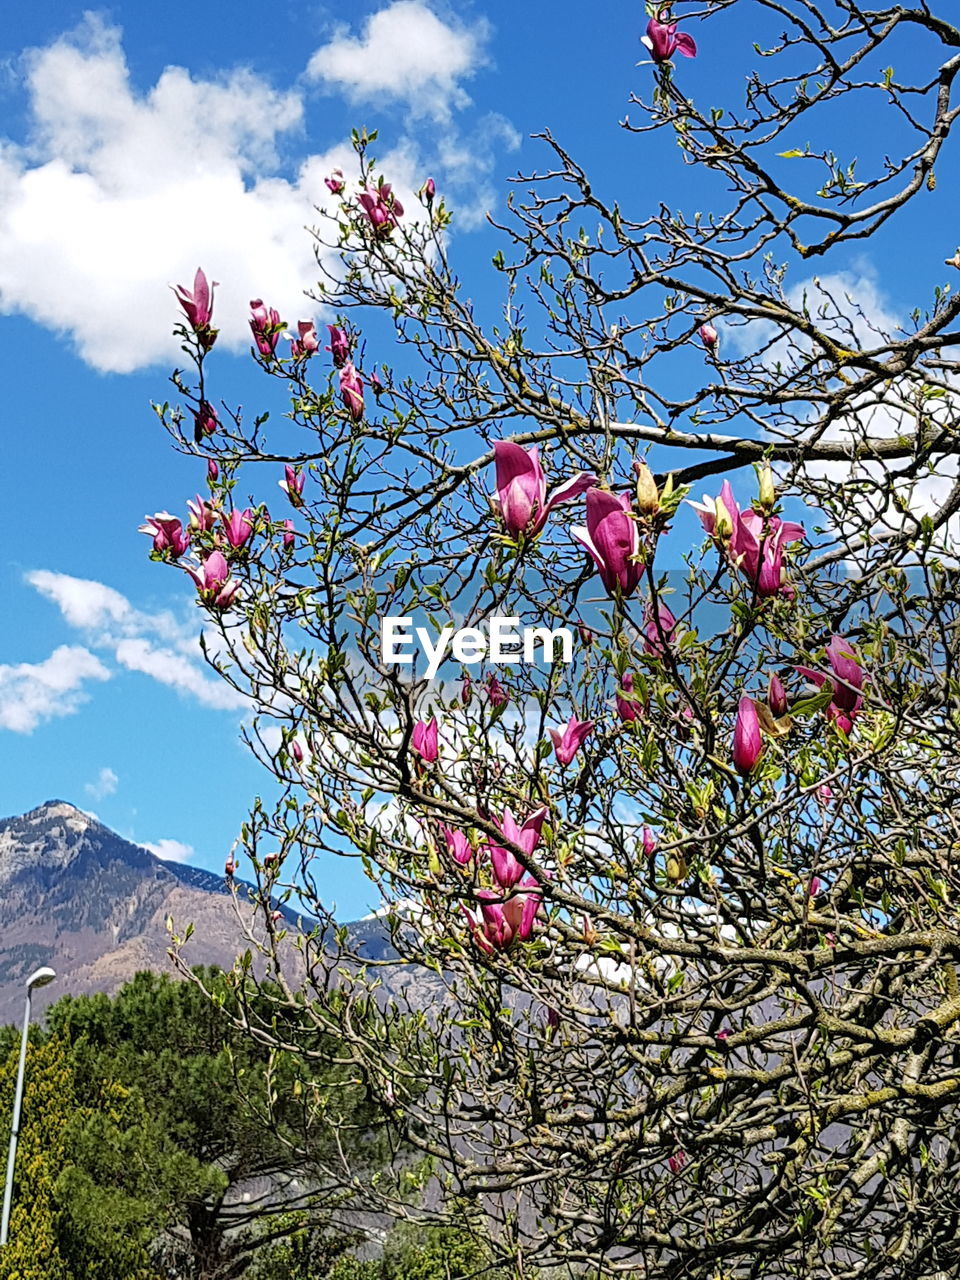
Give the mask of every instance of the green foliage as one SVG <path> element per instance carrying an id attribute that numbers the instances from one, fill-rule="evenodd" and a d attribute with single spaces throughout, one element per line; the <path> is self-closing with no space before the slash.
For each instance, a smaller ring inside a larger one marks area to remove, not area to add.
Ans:
<path id="1" fill-rule="evenodd" d="M 168 1277 L 249 1276 L 272 1280 L 293 1280 L 325 1273 L 351 1241 L 330 1234 L 320 1209 L 291 1214 L 286 1186 L 296 1176 L 299 1190 L 322 1182 L 322 1161 L 335 1140 L 329 1119 L 348 1120 L 366 1158 L 375 1159 L 378 1149 L 368 1132 L 374 1114 L 318 1039 L 318 1058 L 308 1069 L 269 1052 L 236 1031 L 226 1014 L 237 1008 L 237 997 L 226 975 L 209 969 L 197 973 L 225 1010 L 194 984 L 143 972 L 113 996 L 64 997 L 49 1012 L 46 1032 L 34 1031 L 29 1050 L 10 1247 L 0 1252 L 0 1280 L 164 1280 Z M 0 1066 L 0 1114 L 10 1120 L 20 1036 L 11 1028 L 0 1039 L 7 1056 Z M 244 1202 L 244 1189 L 256 1182 L 256 1202 Z"/>

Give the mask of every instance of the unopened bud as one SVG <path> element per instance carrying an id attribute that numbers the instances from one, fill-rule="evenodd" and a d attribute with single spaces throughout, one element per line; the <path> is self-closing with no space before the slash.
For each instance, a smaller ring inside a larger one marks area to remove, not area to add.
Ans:
<path id="1" fill-rule="evenodd" d="M 660 495 L 653 475 L 647 463 L 643 460 L 634 462 L 634 469 L 637 475 L 636 492 L 638 507 L 641 514 L 648 516 L 654 516 L 660 509 Z"/>
<path id="2" fill-rule="evenodd" d="M 757 470 L 759 482 L 759 503 L 767 513 L 771 513 L 776 504 L 776 495 L 772 470 L 768 462 L 764 462 Z"/>
<path id="3" fill-rule="evenodd" d="M 732 536 L 734 529 L 732 517 L 722 500 L 719 496 L 714 502 L 715 517 L 713 535 L 717 539 L 723 540 Z"/>

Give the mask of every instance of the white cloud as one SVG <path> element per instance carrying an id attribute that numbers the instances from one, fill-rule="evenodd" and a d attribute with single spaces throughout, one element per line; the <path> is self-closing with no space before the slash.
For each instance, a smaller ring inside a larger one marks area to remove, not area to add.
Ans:
<path id="1" fill-rule="evenodd" d="M 246 707 L 246 701 L 227 684 L 217 679 L 209 678 L 189 659 L 167 648 L 157 648 L 148 639 L 138 637 L 119 640 L 114 649 L 117 662 L 129 670 L 140 672 L 161 683 L 193 697 L 203 705 L 215 709 L 231 710 Z"/>
<path id="2" fill-rule="evenodd" d="M 484 61 L 484 46 L 489 34 L 488 24 L 482 20 L 470 27 L 457 23 L 445 24 L 422 0 L 398 0 L 368 17 L 360 37 L 352 37 L 347 26 L 338 27 L 332 40 L 313 54 L 307 69 L 307 75 L 342 90 L 349 100 L 359 102 L 392 100 L 404 103 L 413 116 L 429 116 L 440 121 L 448 121 L 452 107 L 463 108 L 471 102 L 459 82 L 473 73 Z"/>
<path id="3" fill-rule="evenodd" d="M 116 661 L 128 670 L 139 672 L 198 701 L 201 705 L 218 710 L 240 710 L 248 705 L 245 699 L 216 676 L 209 675 L 199 647 L 197 622 L 179 621 L 168 610 L 150 614 L 135 609 L 128 599 L 112 588 L 93 580 L 80 579 L 47 570 L 36 570 L 26 574 L 26 581 L 57 606 L 67 624 L 81 631 L 91 648 L 110 652 Z"/>
<path id="4" fill-rule="evenodd" d="M 278 89 L 244 68 L 201 80 L 182 67 L 168 67 L 144 93 L 131 83 L 118 29 L 88 14 L 80 28 L 21 59 L 30 125 L 30 140 L 22 147 L 0 137 L 0 312 L 24 314 L 43 326 L 72 338 L 82 359 L 98 370 L 121 373 L 181 358 L 170 329 L 182 317 L 168 285 L 191 282 L 198 264 L 218 282 L 214 317 L 222 346 L 245 351 L 250 344 L 248 300 L 262 296 L 290 325 L 317 312 L 303 294 L 318 279 L 313 240 L 305 228 L 318 222 L 317 210 L 339 206 L 322 181 L 334 166 L 354 174 L 357 161 L 346 141 L 332 139 L 324 151 L 302 156 L 293 170 L 283 155 L 303 135 L 303 87 Z M 484 29 L 445 25 L 420 3 L 402 0 L 371 19 L 368 77 L 388 77 L 382 33 L 406 10 L 412 36 L 393 47 L 395 102 L 414 100 L 431 116 L 467 101 L 456 81 L 479 64 Z M 443 144 L 403 135 L 382 157 L 382 168 L 413 217 L 419 205 L 413 194 L 429 171 L 449 197 L 464 197 L 456 227 L 477 224 L 480 207 L 494 204 L 488 180 L 498 146 L 513 144 L 509 126 L 491 117 L 468 128 L 461 143 L 448 127 Z M 349 40 L 342 35 L 314 57 L 315 76 L 327 56 L 332 82 L 361 94 L 361 80 L 337 79 Z"/>
<path id="5" fill-rule="evenodd" d="M 115 793 L 118 787 L 119 779 L 114 770 L 108 767 L 102 767 L 94 782 L 85 784 L 85 791 L 94 799 L 101 800 Z"/>
<path id="6" fill-rule="evenodd" d="M 145 842 L 139 842 L 141 847 L 147 850 L 162 860 L 183 863 L 188 863 L 194 860 L 196 856 L 195 850 L 192 846 L 171 838 L 162 838 L 155 843 Z"/>
<path id="7" fill-rule="evenodd" d="M 82 686 L 89 680 L 106 681 L 111 674 L 93 653 L 86 648 L 74 646 L 59 646 L 45 661 L 35 664 L 0 665 L 0 728 L 22 733 L 30 733 L 40 724 L 51 719 L 72 714 L 88 697 Z"/>

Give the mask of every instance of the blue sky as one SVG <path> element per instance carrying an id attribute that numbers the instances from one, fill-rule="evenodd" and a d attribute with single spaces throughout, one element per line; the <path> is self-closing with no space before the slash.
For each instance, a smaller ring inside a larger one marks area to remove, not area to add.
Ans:
<path id="1" fill-rule="evenodd" d="M 645 18 L 640 4 L 604 3 L 587 11 L 570 0 L 445 5 L 429 0 L 383 0 L 340 7 L 283 0 L 267 6 L 246 0 L 120 4 L 93 10 L 64 1 L 16 8 L 0 34 L 0 358 L 3 370 L 0 583 L 0 814 L 17 813 L 55 796 L 89 809 L 127 838 L 217 870 L 265 776 L 238 740 L 241 710 L 203 666 L 195 644 L 201 621 L 183 577 L 150 563 L 138 526 L 146 512 L 179 508 L 202 485 L 202 465 L 174 455 L 149 406 L 166 397 L 176 349 L 169 332 L 178 314 L 167 284 L 189 281 L 198 262 L 218 281 L 216 374 L 230 401 L 262 404 L 267 389 L 247 356 L 246 301 L 262 295 L 289 320 L 322 313 L 301 299 L 313 278 L 308 224 L 330 167 L 349 162 L 348 133 L 354 124 L 380 128 L 377 156 L 401 187 L 416 187 L 430 172 L 456 211 L 453 260 L 481 303 L 496 298 L 486 265 L 498 243 L 481 216 L 502 206 L 508 176 L 545 158 L 529 135 L 547 125 L 607 187 L 636 205 L 666 197 L 692 208 L 705 193 L 667 139 L 633 139 L 617 127 L 632 89 L 649 89 L 650 68 L 636 68 Z M 833 262 L 873 310 L 896 317 L 925 302 L 955 247 L 955 172 L 947 168 L 924 209 L 903 219 L 873 247 Z M 737 104 L 754 33 L 734 13 L 697 34 L 702 56 L 680 67 L 685 89 L 705 102 Z M 329 899 L 345 919 L 369 909 L 372 891 L 351 862 L 329 869 Z M 870 120 L 852 115 L 844 139 L 852 149 L 883 149 Z M 925 246 L 927 253 L 902 253 L 903 243 Z"/>

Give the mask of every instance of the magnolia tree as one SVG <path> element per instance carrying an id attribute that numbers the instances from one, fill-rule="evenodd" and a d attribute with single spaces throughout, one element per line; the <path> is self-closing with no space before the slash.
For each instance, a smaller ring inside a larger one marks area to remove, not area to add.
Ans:
<path id="1" fill-rule="evenodd" d="M 323 326 L 251 302 L 252 355 L 290 407 L 283 419 L 242 415 L 215 360 L 214 286 L 203 272 L 177 292 L 189 369 L 174 374 L 178 402 L 159 411 L 178 448 L 206 459 L 209 490 L 183 518 L 160 512 L 144 528 L 204 611 L 209 660 L 255 709 L 249 742 L 279 783 L 277 803 L 258 802 L 226 869 L 255 879 L 260 923 L 250 936 L 280 983 L 286 1046 L 310 1057 L 321 1032 L 333 1031 L 355 1075 L 392 1115 L 397 1137 L 423 1157 L 358 1188 L 367 1206 L 397 1214 L 480 1214 L 498 1260 L 520 1276 L 560 1263 L 577 1273 L 663 1277 L 917 1277 L 956 1273 L 960 1197 L 959 839 L 956 356 L 960 304 L 950 292 L 953 246 L 927 242 L 936 291 L 901 328 L 884 322 L 841 269 L 864 242 L 891 254 L 938 196 L 934 174 L 955 119 L 960 30 L 922 1 L 873 9 L 851 0 L 709 0 L 647 14 L 629 129 L 636 158 L 626 190 L 608 198 L 552 135 L 541 136 L 546 168 L 517 182 L 493 265 L 502 305 L 492 318 L 469 300 L 452 264 L 448 209 L 432 181 L 400 199 L 359 132 L 356 173 L 328 176 L 334 201 L 316 231 Z M 375 958 L 328 918 L 324 877 L 330 858 L 354 857 L 383 894 L 395 954 Z M 721 104 L 695 102 L 683 73 L 723 32 L 758 60 L 746 76 L 729 64 Z M 691 181 L 701 213 L 661 203 L 645 157 L 670 142 L 680 191 Z M 275 902 L 293 894 L 321 923 L 295 938 Z M 861 163 L 830 147 L 856 136 Z M 250 1032 L 270 1042 L 271 1022 L 251 1019 Z"/>

